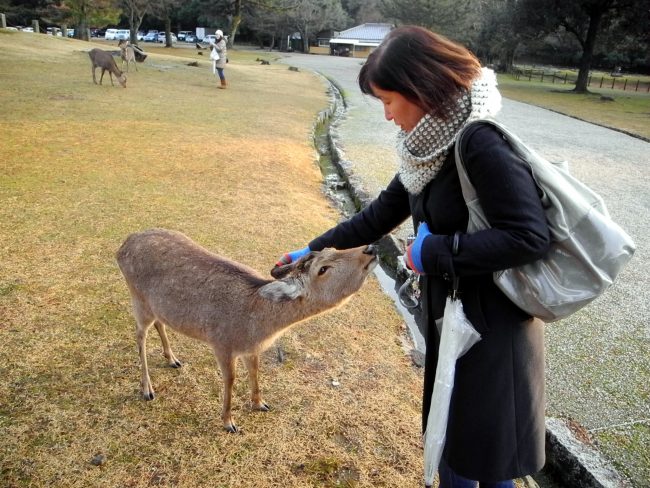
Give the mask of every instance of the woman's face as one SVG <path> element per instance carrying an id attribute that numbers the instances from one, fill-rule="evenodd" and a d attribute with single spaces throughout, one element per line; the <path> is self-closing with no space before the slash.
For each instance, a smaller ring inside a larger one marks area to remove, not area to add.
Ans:
<path id="1" fill-rule="evenodd" d="M 395 91 L 382 90 L 373 84 L 370 85 L 375 96 L 382 101 L 384 108 L 385 116 L 386 120 L 391 121 L 391 120 L 403 130 L 408 132 L 412 130 L 426 113 L 425 111 L 416 104 L 412 102 L 400 93 Z"/>

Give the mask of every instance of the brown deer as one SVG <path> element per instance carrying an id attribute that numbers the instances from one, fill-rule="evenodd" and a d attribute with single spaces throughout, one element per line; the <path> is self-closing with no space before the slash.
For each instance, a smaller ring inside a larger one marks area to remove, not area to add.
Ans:
<path id="1" fill-rule="evenodd" d="M 121 51 L 121 57 L 122 61 L 121 66 L 122 70 L 124 69 L 124 65 L 125 61 L 127 65 L 127 73 L 129 70 L 129 64 L 131 61 L 134 65 L 137 72 L 138 70 L 136 61 L 134 48 L 129 44 L 127 40 L 123 39 L 119 41 L 118 46 Z"/>
<path id="2" fill-rule="evenodd" d="M 130 235 L 117 252 L 117 261 L 131 294 L 141 366 L 141 389 L 144 399 L 151 400 L 155 397 L 148 371 L 146 345 L 147 332 L 153 324 L 160 335 L 164 354 L 170 366 L 178 368 L 182 365 L 172 352 L 166 332 L 166 325 L 190 337 L 204 341 L 211 347 L 222 373 L 224 384 L 222 415 L 223 427 L 230 432 L 238 432 L 231 415 L 231 405 L 236 361 L 240 356 L 248 370 L 252 407 L 263 412 L 270 409 L 261 396 L 258 380 L 259 355 L 293 325 L 344 303 L 360 288 L 378 260 L 371 245 L 347 250 L 328 249 L 310 253 L 294 263 L 275 269 L 272 273 L 277 279 L 267 279 L 249 267 L 210 252 L 180 233 L 162 229 L 153 229 Z"/>
<path id="3" fill-rule="evenodd" d="M 97 84 L 96 77 L 96 68 L 98 67 L 102 69 L 101 75 L 99 83 L 101 85 L 105 71 L 108 71 L 111 81 L 112 86 L 114 86 L 112 75 L 115 74 L 118 81 L 125 89 L 126 87 L 126 76 L 123 72 L 119 70 L 113 57 L 110 52 L 95 48 L 89 51 L 89 56 L 92 63 L 92 71 L 94 84 Z"/>

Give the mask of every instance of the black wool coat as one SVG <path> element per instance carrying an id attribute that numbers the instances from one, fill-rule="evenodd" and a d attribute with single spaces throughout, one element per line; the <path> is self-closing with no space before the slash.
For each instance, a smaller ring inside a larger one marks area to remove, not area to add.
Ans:
<path id="1" fill-rule="evenodd" d="M 518 308 L 497 288 L 492 279 L 492 272 L 538 260 L 547 252 L 550 241 L 548 228 L 536 187 L 530 173 L 493 126 L 476 122 L 466 130 L 462 152 L 469 177 L 475 188 L 491 228 L 467 235 L 468 211 L 463 199 L 452 149 L 436 177 L 417 195 L 408 194 L 397 175 L 372 203 L 359 213 L 313 240 L 309 245 L 313 251 L 329 247 L 344 249 L 371 243 L 388 233 L 411 216 L 416 230 L 420 222 L 426 222 L 433 236 L 425 240 L 422 251 L 424 274 L 420 279 L 421 301 L 427 329 L 425 333 L 427 346 L 423 400 L 423 425 L 425 429 L 438 359 L 439 335 L 435 321 L 443 316 L 445 302 L 454 276 L 459 277 L 459 291 L 466 315 L 483 338 L 457 361 L 455 382 L 451 403 L 444 457 L 450 467 L 463 477 L 487 482 L 517 478 L 540 470 L 544 463 L 544 358 L 543 323 Z M 458 254 L 452 255 L 452 240 L 455 232 L 461 232 Z"/>

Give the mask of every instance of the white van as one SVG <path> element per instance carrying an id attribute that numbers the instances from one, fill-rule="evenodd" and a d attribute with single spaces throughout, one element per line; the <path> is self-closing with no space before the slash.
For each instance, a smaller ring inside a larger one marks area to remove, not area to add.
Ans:
<path id="1" fill-rule="evenodd" d="M 106 30 L 105 35 L 105 40 L 130 40 L 130 29 L 116 29 L 112 28 Z"/>

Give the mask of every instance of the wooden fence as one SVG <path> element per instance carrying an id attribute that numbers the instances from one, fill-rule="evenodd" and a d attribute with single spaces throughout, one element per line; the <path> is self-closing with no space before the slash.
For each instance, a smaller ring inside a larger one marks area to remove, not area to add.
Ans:
<path id="1" fill-rule="evenodd" d="M 650 81 L 643 81 L 639 79 L 631 79 L 627 77 L 618 75 L 614 76 L 598 75 L 590 75 L 588 81 L 588 86 L 593 87 L 624 90 L 639 92 L 650 92 Z M 516 80 L 533 81 L 538 81 L 556 84 L 575 84 L 577 80 L 577 75 L 570 75 L 567 73 L 559 73 L 556 71 L 549 72 L 544 70 L 526 69 L 514 69 L 513 74 Z"/>

